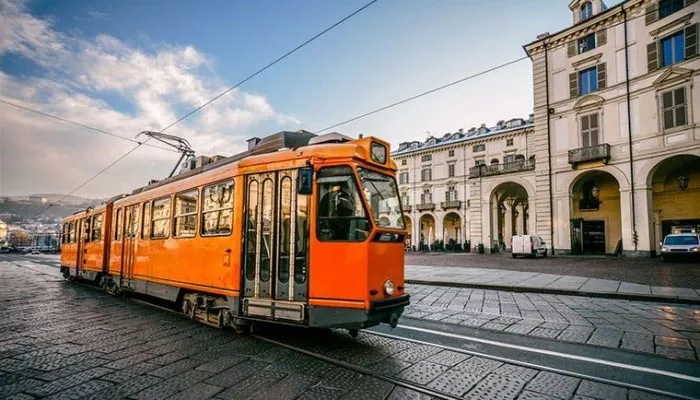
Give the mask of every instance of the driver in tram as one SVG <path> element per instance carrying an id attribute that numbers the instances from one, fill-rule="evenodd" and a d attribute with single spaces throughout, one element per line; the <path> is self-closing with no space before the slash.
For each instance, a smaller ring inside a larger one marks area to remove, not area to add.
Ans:
<path id="1" fill-rule="evenodd" d="M 347 183 L 341 182 L 330 187 L 328 192 L 323 197 L 320 204 L 318 216 L 323 217 L 330 217 L 335 219 L 325 220 L 326 229 L 323 230 L 332 237 L 328 239 L 342 240 L 348 238 L 350 229 L 351 220 L 342 218 L 343 217 L 351 217 L 355 215 L 355 203 Z"/>

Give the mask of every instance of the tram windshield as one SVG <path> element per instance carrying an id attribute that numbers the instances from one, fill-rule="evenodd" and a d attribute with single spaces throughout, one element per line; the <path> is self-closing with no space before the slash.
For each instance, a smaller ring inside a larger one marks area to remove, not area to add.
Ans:
<path id="1" fill-rule="evenodd" d="M 355 179 L 353 170 L 347 165 L 321 168 L 318 173 L 318 197 L 319 201 L 317 209 L 317 237 L 323 241 L 362 241 L 366 239 L 371 229 L 370 223 L 365 211 Z"/>
<path id="2" fill-rule="evenodd" d="M 378 227 L 383 228 L 404 229 L 405 227 L 400 204 L 400 200 L 395 179 L 388 175 L 378 173 L 364 168 L 358 167 L 357 169 L 371 212 Z"/>

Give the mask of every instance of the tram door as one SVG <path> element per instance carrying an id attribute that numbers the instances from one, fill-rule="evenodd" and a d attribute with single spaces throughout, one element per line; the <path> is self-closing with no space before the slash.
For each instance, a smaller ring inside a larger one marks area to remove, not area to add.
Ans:
<path id="1" fill-rule="evenodd" d="M 122 251 L 122 269 L 121 273 L 122 281 L 122 285 L 134 290 L 133 281 L 135 252 L 137 231 L 138 225 L 139 205 L 133 205 L 124 208 L 124 216 L 125 220 L 124 225 L 124 231 Z"/>
<path id="2" fill-rule="evenodd" d="M 308 297 L 308 229 L 307 220 L 309 195 L 297 195 L 296 184 L 297 170 L 287 170 L 247 176 L 246 181 L 245 243 L 243 289 L 243 306 L 244 314 L 249 316 L 288 320 L 302 322 L 305 317 L 305 307 Z"/>
<path id="3" fill-rule="evenodd" d="M 78 225 L 77 246 L 76 274 L 79 275 L 81 274 L 81 270 L 85 270 L 87 248 L 86 244 L 90 236 L 90 223 L 91 217 L 79 219 Z"/>

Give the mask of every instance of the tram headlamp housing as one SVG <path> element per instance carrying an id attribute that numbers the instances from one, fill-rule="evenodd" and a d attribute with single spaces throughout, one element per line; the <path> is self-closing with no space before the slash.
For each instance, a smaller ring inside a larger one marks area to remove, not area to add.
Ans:
<path id="1" fill-rule="evenodd" d="M 392 280 L 388 280 L 384 282 L 384 291 L 386 295 L 390 296 L 394 294 L 395 290 L 395 286 L 393 281 Z"/>

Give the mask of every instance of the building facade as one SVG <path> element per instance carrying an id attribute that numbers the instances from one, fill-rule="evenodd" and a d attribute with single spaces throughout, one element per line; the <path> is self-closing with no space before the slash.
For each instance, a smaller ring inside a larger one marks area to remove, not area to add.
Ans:
<path id="1" fill-rule="evenodd" d="M 492 251 L 509 248 L 512 235 L 521 233 L 538 234 L 556 254 L 620 254 L 644 256 L 655 254 L 664 235 L 677 231 L 700 231 L 700 87 L 698 31 L 700 4 L 697 0 L 628 0 L 608 9 L 602 0 L 575 0 L 570 3 L 573 25 L 555 34 L 545 33 L 523 47 L 533 64 L 534 113 L 529 120 L 500 121 L 494 128 L 484 126 L 418 142 L 405 142 L 392 154 L 399 168 L 399 186 L 412 245 L 469 241 L 473 250 L 480 244 Z"/>
<path id="2" fill-rule="evenodd" d="M 535 162 L 528 148 L 528 135 L 533 133 L 533 123 L 531 115 L 527 120 L 519 118 L 499 121 L 495 126 L 488 127 L 484 123 L 478 128 L 474 127 L 466 131 L 462 129 L 454 133 L 447 133 L 439 138 L 430 136 L 423 142 L 403 142 L 392 155 L 399 169 L 398 178 L 406 226 L 409 231 L 408 243 L 412 248 L 421 249 L 441 241 L 446 248 L 475 248 L 480 244 L 490 243 L 492 229 L 496 231 L 495 238 L 500 233 L 502 240 L 509 241 L 508 235 L 527 230 L 527 199 L 523 198 L 511 207 L 521 212 L 506 224 L 505 213 L 500 216 L 490 212 L 492 200 L 506 203 L 509 185 L 499 185 L 506 175 L 518 181 L 533 173 Z"/>
<path id="3" fill-rule="evenodd" d="M 537 40 L 524 47 L 533 64 L 535 129 L 529 147 L 536 149 L 535 185 L 529 189 L 535 193 L 535 230 L 559 253 L 622 253 L 634 255 L 647 255 L 655 253 L 664 235 L 682 228 L 697 229 L 700 224 L 700 101 L 698 42 L 699 3 L 695 0 L 629 0 L 608 9 L 601 0 L 576 0 L 569 3 L 574 25 L 560 32 L 540 35 Z"/>

